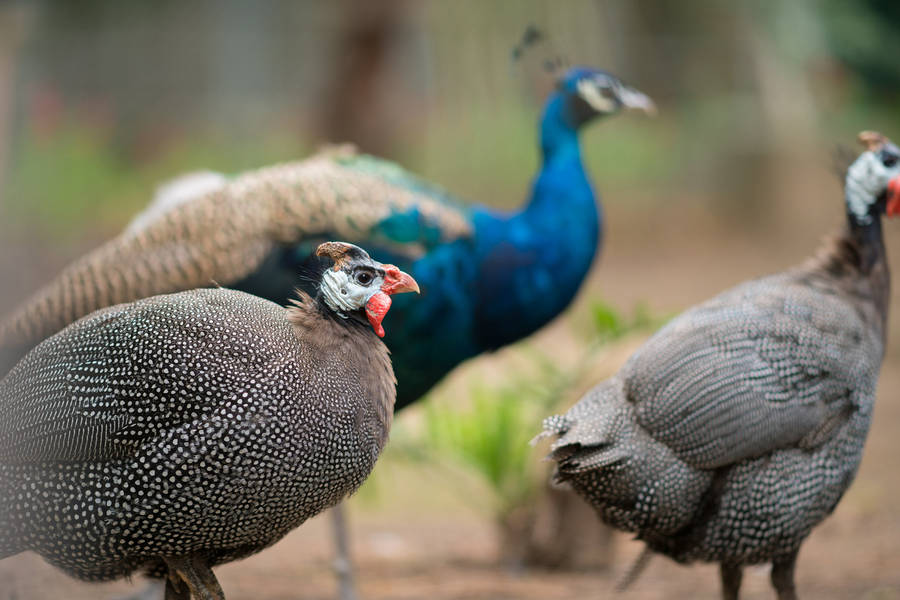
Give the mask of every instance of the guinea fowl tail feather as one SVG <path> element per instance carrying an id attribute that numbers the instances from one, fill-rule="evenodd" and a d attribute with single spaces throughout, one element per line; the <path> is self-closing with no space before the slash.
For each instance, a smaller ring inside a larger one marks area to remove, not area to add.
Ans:
<path id="1" fill-rule="evenodd" d="M 676 531 L 691 520 L 694 508 L 709 484 L 709 475 L 690 466 L 680 459 L 666 446 L 651 437 L 637 421 L 633 404 L 625 399 L 622 381 L 613 378 L 594 388 L 564 415 L 557 415 L 544 421 L 544 431 L 539 437 L 558 436 L 551 447 L 549 457 L 558 463 L 555 476 L 558 481 L 566 481 L 584 496 L 592 499 L 594 508 L 605 521 L 627 531 L 651 531 L 663 533 Z"/>

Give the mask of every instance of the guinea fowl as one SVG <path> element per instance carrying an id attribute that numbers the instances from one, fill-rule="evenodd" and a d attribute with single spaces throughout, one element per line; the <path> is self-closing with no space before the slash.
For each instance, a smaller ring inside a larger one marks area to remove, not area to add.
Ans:
<path id="1" fill-rule="evenodd" d="M 543 436 L 558 436 L 549 455 L 558 462 L 556 478 L 569 484 L 593 506 L 606 523 L 637 534 L 649 551 L 661 553 L 683 563 L 698 560 L 720 563 L 724 599 L 737 599 L 743 565 L 772 561 L 771 581 L 781 600 L 795 599 L 794 570 L 799 547 L 814 526 L 832 512 L 853 478 L 860 461 L 874 403 L 876 382 L 883 354 L 889 294 L 889 274 L 882 237 L 881 214 L 900 214 L 900 150 L 881 135 L 867 132 L 859 136 L 868 147 L 848 169 L 845 182 L 847 229 L 806 263 L 785 272 L 741 284 L 679 315 L 642 346 L 615 376 L 593 388 L 568 413 L 545 419 Z"/>
<path id="2" fill-rule="evenodd" d="M 387 349 L 378 337 L 393 294 L 418 290 L 415 280 L 392 265 L 381 265 L 351 243 L 327 242 L 316 253 L 334 259 L 334 268 L 324 271 L 316 299 L 301 292 L 288 309 L 241 291 L 213 288 L 157 296 L 100 310 L 74 323 L 31 350 L 0 383 L 0 558 L 31 549 L 75 577 L 90 580 L 114 579 L 139 570 L 167 578 L 166 598 L 223 598 L 210 567 L 259 552 L 314 515 L 356 490 L 372 469 L 388 437 L 395 398 L 395 382 Z"/>
<path id="3" fill-rule="evenodd" d="M 575 67 L 559 76 L 558 87 L 546 101 L 540 128 L 543 163 L 526 206 L 512 214 L 455 203 L 446 192 L 405 172 L 397 165 L 343 148 L 321 153 L 304 161 L 265 168 L 229 179 L 208 172 L 181 182 L 119 236 L 73 263 L 0 324 L 0 375 L 36 343 L 93 310 L 150 296 L 217 284 L 251 293 L 284 304 L 298 285 L 313 293 L 300 277 L 317 244 L 327 239 L 342 239 L 365 246 L 375 259 L 395 264 L 418 280 L 423 292 L 417 303 L 398 298 L 392 310 L 392 327 L 386 338 L 398 379 L 398 409 L 418 399 L 461 361 L 528 336 L 562 312 L 573 299 L 595 256 L 601 240 L 600 210 L 582 164 L 578 130 L 597 116 L 614 114 L 624 107 L 653 110 L 649 99 L 603 71 Z"/>

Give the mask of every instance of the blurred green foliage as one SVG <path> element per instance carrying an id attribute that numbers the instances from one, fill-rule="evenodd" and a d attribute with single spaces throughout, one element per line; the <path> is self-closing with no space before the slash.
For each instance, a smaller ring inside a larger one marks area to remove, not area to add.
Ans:
<path id="1" fill-rule="evenodd" d="M 639 332 L 652 330 L 663 324 L 668 318 L 663 317 L 652 314 L 648 304 L 644 302 L 639 302 L 633 307 L 631 316 L 627 317 L 602 300 L 596 299 L 589 302 L 589 308 L 594 328 L 594 335 L 601 344 L 612 342 L 632 332 Z"/>

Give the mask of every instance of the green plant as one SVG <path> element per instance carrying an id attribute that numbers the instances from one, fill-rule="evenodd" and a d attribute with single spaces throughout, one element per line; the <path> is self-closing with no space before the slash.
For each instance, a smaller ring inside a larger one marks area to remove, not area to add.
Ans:
<path id="1" fill-rule="evenodd" d="M 668 320 L 669 316 L 653 315 L 647 303 L 641 301 L 635 305 L 630 318 L 624 316 L 612 306 L 601 300 L 592 300 L 589 307 L 597 343 L 601 346 L 619 339 L 627 334 L 655 329 Z"/>

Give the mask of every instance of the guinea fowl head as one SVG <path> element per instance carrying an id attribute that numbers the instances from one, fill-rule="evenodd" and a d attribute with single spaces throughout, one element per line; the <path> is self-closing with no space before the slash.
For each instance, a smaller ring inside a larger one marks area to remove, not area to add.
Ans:
<path id="1" fill-rule="evenodd" d="M 859 134 L 858 139 L 867 148 L 847 169 L 845 180 L 845 198 L 848 212 L 857 223 L 865 225 L 882 214 L 889 216 L 900 214 L 900 149 L 885 136 L 877 132 L 865 131 Z"/>
<path id="2" fill-rule="evenodd" d="M 560 75 L 557 80 L 557 92 L 563 100 L 568 118 L 573 126 L 580 127 L 598 116 L 612 115 L 624 108 L 641 110 L 650 115 L 656 114 L 655 104 L 647 95 L 622 83 L 618 78 L 602 70 L 586 67 L 572 67 Z"/>
<path id="3" fill-rule="evenodd" d="M 419 288 L 415 280 L 409 275 L 393 265 L 380 263 L 374 260 L 362 249 L 352 244 L 341 242 L 327 242 L 320 245 L 316 251 L 317 256 L 331 258 L 334 262 L 334 266 L 323 273 L 319 289 L 320 297 L 328 308 L 342 318 L 360 318 L 364 315 L 378 336 L 384 338 L 385 332 L 381 323 L 390 308 L 392 294 L 407 292 L 419 292 Z"/>

